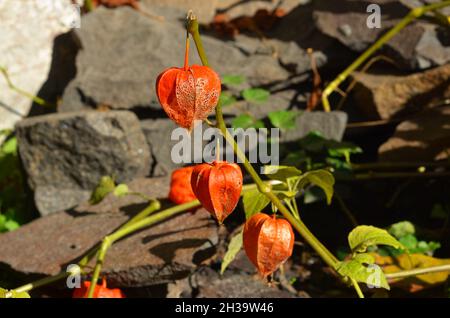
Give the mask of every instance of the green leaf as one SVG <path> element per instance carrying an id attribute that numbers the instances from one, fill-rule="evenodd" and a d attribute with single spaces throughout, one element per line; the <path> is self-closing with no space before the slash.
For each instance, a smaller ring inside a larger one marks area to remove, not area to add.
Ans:
<path id="1" fill-rule="evenodd" d="M 17 141 L 16 137 L 12 137 L 3 143 L 3 145 L 1 145 L 1 149 L 0 152 L 4 154 L 11 154 L 15 155 L 17 152 Z"/>
<path id="2" fill-rule="evenodd" d="M 267 175 L 267 177 L 273 180 L 279 180 L 284 182 L 287 183 L 287 179 L 291 177 L 300 176 L 302 172 L 300 170 L 293 166 L 282 166 L 270 165 L 266 165 L 263 170 L 263 174 Z"/>
<path id="3" fill-rule="evenodd" d="M 221 103 L 222 107 L 226 107 L 231 105 L 237 102 L 237 100 L 234 96 L 227 92 L 222 92 L 219 97 L 219 102 Z"/>
<path id="4" fill-rule="evenodd" d="M 302 190 L 307 184 L 312 184 L 319 187 L 323 190 L 325 194 L 327 199 L 327 203 L 330 204 L 334 191 L 334 186 L 335 180 L 333 176 L 330 172 L 326 170 L 321 169 L 319 170 L 315 170 L 307 172 L 301 176 L 298 185 L 298 190 Z"/>
<path id="5" fill-rule="evenodd" d="M 103 176 L 100 180 L 99 184 L 97 186 L 92 193 L 90 198 L 89 203 L 93 205 L 100 203 L 107 195 L 115 190 L 115 183 L 113 179 L 111 177 L 107 176 Z"/>
<path id="6" fill-rule="evenodd" d="M 403 221 L 391 225 L 388 229 L 388 232 L 398 239 L 402 238 L 404 236 L 411 234 L 415 234 L 415 228 L 413 224 L 411 222 L 407 221 Z"/>
<path id="7" fill-rule="evenodd" d="M 14 291 L 12 291 L 9 297 L 10 298 L 31 298 L 30 295 L 26 292 L 22 292 L 18 293 Z M 0 289 L 0 298 L 5 298 L 9 291 L 5 289 L 1 288 Z"/>
<path id="8" fill-rule="evenodd" d="M 260 88 L 250 88 L 242 91 L 242 96 L 247 102 L 262 103 L 266 102 L 270 96 L 270 92 L 264 89 Z"/>
<path id="9" fill-rule="evenodd" d="M 224 75 L 223 77 L 222 75 L 221 82 L 222 84 L 230 86 L 239 85 L 245 82 L 246 80 L 246 78 L 244 76 L 240 75 Z"/>
<path id="10" fill-rule="evenodd" d="M 379 266 L 373 263 L 373 256 L 370 260 L 369 254 L 361 254 L 356 257 L 348 261 L 344 261 L 339 263 L 337 270 L 342 276 L 351 278 L 358 282 L 362 283 L 379 288 L 384 288 L 388 290 L 390 289 L 383 271 Z"/>
<path id="11" fill-rule="evenodd" d="M 278 111 L 269 112 L 268 117 L 272 125 L 277 128 L 284 129 L 294 129 L 296 126 L 296 118 L 298 117 L 299 113 L 298 111 L 291 111 L 282 110 Z"/>
<path id="12" fill-rule="evenodd" d="M 385 230 L 371 226 L 363 225 L 357 227 L 351 231 L 348 237 L 349 246 L 353 252 L 365 252 L 369 246 L 378 245 L 385 245 L 393 247 L 397 249 L 404 249 L 405 247 L 396 239 Z"/>
<path id="13" fill-rule="evenodd" d="M 270 199 L 267 198 L 267 196 L 261 193 L 256 189 L 254 189 L 247 192 L 243 195 L 243 202 L 246 219 L 250 218 L 255 214 L 262 211 L 270 202 Z"/>
<path id="14" fill-rule="evenodd" d="M 264 123 L 260 120 L 256 120 L 253 116 L 247 114 L 243 114 L 236 117 L 232 120 L 232 127 L 236 129 L 237 128 L 241 128 L 245 129 L 250 128 L 262 128 L 264 127 Z"/>
<path id="15" fill-rule="evenodd" d="M 444 220 L 448 218 L 448 211 L 440 204 L 434 204 L 431 213 L 431 218 L 436 219 L 440 219 Z"/>
<path id="16" fill-rule="evenodd" d="M 20 227 L 20 224 L 14 220 L 12 220 L 10 219 L 5 222 L 3 226 L 4 226 L 4 228 L 8 231 L 12 231 Z"/>
<path id="17" fill-rule="evenodd" d="M 416 248 L 418 244 L 418 240 L 417 239 L 414 235 L 410 234 L 406 234 L 408 235 L 402 236 L 399 240 L 399 241 L 406 249 L 411 250 Z"/>
<path id="18" fill-rule="evenodd" d="M 243 232 L 241 231 L 231 239 L 228 248 L 221 265 L 221 272 L 220 270 L 221 275 L 222 275 L 228 266 L 234 259 L 239 251 L 241 250 L 243 243 Z"/>
<path id="19" fill-rule="evenodd" d="M 120 184 L 116 186 L 113 193 L 114 193 L 115 196 L 119 197 L 127 195 L 129 193 L 129 189 L 127 185 L 125 184 Z"/>

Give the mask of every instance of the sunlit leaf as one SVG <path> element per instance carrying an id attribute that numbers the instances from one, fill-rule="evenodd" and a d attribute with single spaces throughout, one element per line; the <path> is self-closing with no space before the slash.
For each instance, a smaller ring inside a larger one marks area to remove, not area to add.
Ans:
<path id="1" fill-rule="evenodd" d="M 281 110 L 279 111 L 275 111 L 268 113 L 268 117 L 272 125 L 277 128 L 284 129 L 294 129 L 296 126 L 296 119 L 299 115 L 299 111 L 293 111 Z"/>
<path id="2" fill-rule="evenodd" d="M 309 171 L 303 174 L 300 178 L 298 185 L 298 189 L 301 190 L 308 184 L 312 184 L 319 187 L 323 190 L 325 194 L 327 199 L 327 203 L 330 204 L 334 191 L 334 186 L 335 180 L 333 176 L 330 172 L 326 170 L 321 169 L 319 170 Z"/>
<path id="3" fill-rule="evenodd" d="M 361 225 L 352 230 L 348 236 L 348 240 L 350 248 L 354 252 L 365 252 L 369 246 L 378 245 L 384 245 L 391 246 L 398 249 L 405 249 L 405 247 L 396 239 L 385 230 L 371 226 Z"/>
<path id="4" fill-rule="evenodd" d="M 239 85 L 245 82 L 246 80 L 246 78 L 244 76 L 240 75 L 225 75 L 221 77 L 221 83 L 225 85 L 231 86 L 235 85 Z"/>
<path id="5" fill-rule="evenodd" d="M 228 248 L 221 265 L 221 269 L 220 273 L 223 274 L 226 269 L 231 262 L 233 261 L 237 254 L 241 249 L 243 244 L 243 232 L 241 231 L 231 239 Z"/>
<path id="6" fill-rule="evenodd" d="M 260 88 L 250 88 L 242 91 L 242 96 L 247 102 L 262 103 L 266 102 L 270 96 L 270 92 L 264 89 Z"/>
<path id="7" fill-rule="evenodd" d="M 279 180 L 285 182 L 287 182 L 287 178 L 298 176 L 300 176 L 302 172 L 300 170 L 293 166 L 282 166 L 270 165 L 266 165 L 263 170 L 263 174 L 264 174 L 269 178 L 275 180 Z"/>
<path id="8" fill-rule="evenodd" d="M 380 266 L 373 264 L 373 257 L 367 254 L 362 254 L 357 257 L 353 259 L 346 261 L 340 262 L 338 266 L 337 265 L 337 270 L 342 276 L 351 278 L 358 282 L 368 284 L 366 285 L 381 288 L 390 289 L 389 285 L 383 272 Z M 372 263 L 368 263 L 368 261 Z"/>
<path id="9" fill-rule="evenodd" d="M 263 194 L 256 189 L 252 189 L 254 190 L 250 190 L 243 195 L 243 202 L 246 219 L 248 219 L 254 215 L 255 214 L 260 212 L 270 203 L 270 199 L 268 199 L 266 195 Z"/>
<path id="10" fill-rule="evenodd" d="M 243 114 L 233 118 L 233 119 L 231 124 L 233 128 L 241 128 L 245 129 L 250 128 L 262 128 L 264 127 L 264 123 L 260 120 L 256 120 L 253 116 L 247 114 Z"/>

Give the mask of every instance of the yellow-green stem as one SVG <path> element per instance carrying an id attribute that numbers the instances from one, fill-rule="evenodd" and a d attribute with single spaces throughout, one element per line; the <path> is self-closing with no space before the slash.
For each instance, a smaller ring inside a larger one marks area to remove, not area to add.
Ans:
<path id="1" fill-rule="evenodd" d="M 413 9 L 396 25 L 381 37 L 340 74 L 338 75 L 336 79 L 330 82 L 324 90 L 322 96 L 322 102 L 324 110 L 328 112 L 331 110 L 330 104 L 328 98 L 331 93 L 333 93 L 344 80 L 361 65 L 375 52 L 410 23 L 414 20 L 420 17 L 427 12 L 439 9 L 450 5 L 450 0 L 431 4 Z"/>
<path id="2" fill-rule="evenodd" d="M 9 75 L 5 67 L 0 66 L 0 73 L 2 73 L 6 81 L 9 88 L 14 91 L 21 95 L 22 95 L 30 99 L 35 103 L 42 106 L 48 107 L 52 107 L 56 106 L 50 103 L 49 103 L 43 99 L 20 88 L 14 85 L 10 79 Z"/>

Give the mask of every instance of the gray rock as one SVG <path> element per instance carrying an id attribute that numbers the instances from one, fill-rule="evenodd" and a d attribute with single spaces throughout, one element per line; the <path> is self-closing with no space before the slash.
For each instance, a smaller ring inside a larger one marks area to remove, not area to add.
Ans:
<path id="1" fill-rule="evenodd" d="M 175 142 L 171 141 L 171 132 L 178 127 L 174 122 L 167 118 L 162 118 L 158 119 L 150 119 L 142 120 L 141 123 L 142 130 L 146 138 L 152 157 L 153 164 L 151 168 L 151 176 L 163 176 L 169 174 L 174 169 L 181 166 L 180 164 L 175 164 L 171 158 L 171 149 Z"/>
<path id="2" fill-rule="evenodd" d="M 352 76 L 356 80 L 356 84 L 354 88 L 353 95 L 357 105 L 366 115 L 372 119 L 387 119 L 399 114 L 409 113 L 423 109 L 445 99 L 450 98 L 450 63 L 427 71 L 405 76 L 406 75 L 387 75 L 382 73 L 376 74 L 372 74 L 355 72 Z"/>
<path id="3" fill-rule="evenodd" d="M 114 176 L 118 182 L 127 182 L 136 177 L 145 176 L 149 173 L 151 162 L 149 150 L 137 118 L 133 113 L 125 111 L 97 112 L 92 111 L 38 116 L 23 120 L 16 125 L 20 157 L 27 173 L 29 186 L 35 191 L 35 199 L 39 212 L 43 215 L 71 207 L 87 199 L 91 190 L 95 187 L 102 176 L 107 175 Z"/>
<path id="4" fill-rule="evenodd" d="M 16 272 L 24 274 L 54 275 L 67 268 L 67 264 L 75 264 L 78 258 L 133 215 L 147 206 L 143 201 L 135 197 L 127 197 L 117 198 L 110 196 L 98 206 L 81 206 L 74 210 L 60 212 L 40 218 L 14 231 L 0 236 L 0 265 Z M 185 277 L 191 273 L 196 267 L 214 254 L 217 241 L 217 227 L 209 213 L 202 209 L 193 214 L 189 213 L 182 214 L 137 232 L 114 244 L 108 251 L 101 276 L 107 278 L 109 286 L 124 287 L 136 287 L 164 283 Z M 140 191 L 151 197 L 165 197 L 168 192 L 169 178 L 155 178 L 153 179 L 137 179 L 129 184 L 131 191 Z"/>
<path id="5" fill-rule="evenodd" d="M 312 112 L 303 112 L 296 120 L 296 129 L 284 131 L 281 136 L 281 142 L 293 142 L 305 136 L 310 132 L 314 130 L 320 132 L 324 138 L 338 140 L 336 141 L 341 141 L 344 134 L 347 122 L 347 113 L 340 111 L 325 112 L 319 111 Z"/>
<path id="6" fill-rule="evenodd" d="M 313 2 L 313 14 L 316 28 L 325 35 L 337 40 L 344 45 L 354 51 L 361 52 L 365 50 L 383 34 L 399 22 L 405 16 L 409 13 L 410 9 L 417 6 L 410 3 L 393 0 L 376 0 L 369 3 L 379 5 L 381 9 L 381 28 L 366 28 L 366 22 L 369 15 L 366 11 L 368 3 L 360 1 L 351 0 L 342 2 L 338 1 L 331 2 L 323 0 Z M 438 26 L 431 23 L 420 21 L 414 21 L 388 42 L 385 46 L 384 54 L 392 58 L 401 66 L 407 69 L 424 69 L 432 66 L 441 65 L 450 61 L 450 48 L 444 44 L 437 34 Z"/>
<path id="7" fill-rule="evenodd" d="M 195 280 L 198 285 L 199 293 L 195 296 L 198 298 L 294 298 L 295 296 L 287 291 L 283 291 L 274 286 L 272 287 L 268 286 L 260 277 L 250 275 L 240 272 L 236 272 L 234 273 L 228 272 L 222 277 L 215 271 L 209 268 L 205 268 L 195 274 Z"/>
<path id="8" fill-rule="evenodd" d="M 380 146 L 378 153 L 381 161 L 397 162 L 424 161 L 443 160 L 449 158 L 450 150 L 450 131 L 448 127 L 450 120 L 450 107 L 446 106 L 441 108 L 435 108 L 419 114 L 410 119 L 399 124 L 393 136 Z"/>
<path id="9" fill-rule="evenodd" d="M 151 19 L 127 7 L 113 9 L 99 8 L 82 18 L 83 27 L 75 31 L 83 49 L 79 51 L 76 62 L 77 75 L 65 90 L 59 112 L 104 106 L 115 109 L 145 109 L 150 112 L 150 109 L 161 110 L 154 89 L 157 76 L 165 69 L 172 66 L 181 66 L 183 62 L 185 37 L 185 32 L 182 22 L 169 20 L 162 22 L 156 19 Z M 210 63 L 220 75 L 227 74 L 240 74 L 246 76 L 250 85 L 258 86 L 284 80 L 290 74 L 278 64 L 278 60 L 268 55 L 257 55 L 247 56 L 239 48 L 205 35 L 203 39 Z M 197 54 L 193 48 L 190 53 L 190 64 L 200 64 Z M 184 18 L 184 14 L 180 13 L 179 18 Z"/>

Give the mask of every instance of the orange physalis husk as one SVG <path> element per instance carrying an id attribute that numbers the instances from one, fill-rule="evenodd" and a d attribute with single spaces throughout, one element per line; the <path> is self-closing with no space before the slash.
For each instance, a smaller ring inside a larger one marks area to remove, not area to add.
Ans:
<path id="1" fill-rule="evenodd" d="M 196 120 L 204 120 L 214 109 L 217 104 L 221 90 L 221 84 L 220 79 L 216 72 L 207 66 L 192 65 L 188 66 L 188 53 L 189 43 L 187 39 L 186 45 L 185 60 L 185 64 L 183 68 L 172 67 L 162 72 L 158 77 L 156 83 L 156 91 L 159 101 L 169 118 L 176 122 L 180 126 L 192 130 Z"/>
<path id="2" fill-rule="evenodd" d="M 194 166 L 188 166 L 190 167 L 185 167 L 177 169 L 172 172 L 171 178 L 170 189 L 168 197 L 173 203 L 177 204 L 181 204 L 189 202 L 196 200 L 196 196 L 192 190 L 191 183 L 191 177 Z"/>
<path id="3" fill-rule="evenodd" d="M 262 213 L 257 213 L 246 222 L 243 232 L 243 243 L 245 251 L 249 259 L 256 267 L 261 276 L 265 277 L 271 274 L 292 255 L 295 236 L 292 227 L 288 221 L 284 219 L 277 219 L 266 214 Z"/>
<path id="4" fill-rule="evenodd" d="M 217 220 L 221 224 L 224 220 L 235 208 L 239 200 L 242 189 L 243 179 L 242 172 L 238 164 L 219 161 L 214 161 L 212 164 L 206 163 L 195 166 L 191 178 L 191 183 L 192 189 L 197 198 L 205 209 L 211 213 Z"/>
<path id="5" fill-rule="evenodd" d="M 94 290 L 93 297 L 94 298 L 125 298 L 125 296 L 121 290 L 117 288 L 113 289 L 110 289 L 106 287 L 106 281 L 104 278 L 102 281 L 102 285 L 97 285 Z M 88 296 L 88 291 L 91 284 L 91 282 L 89 281 L 84 281 L 82 287 L 78 288 L 74 290 L 72 298 L 87 298 Z"/>

